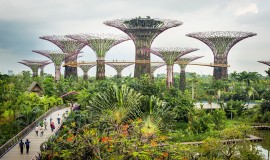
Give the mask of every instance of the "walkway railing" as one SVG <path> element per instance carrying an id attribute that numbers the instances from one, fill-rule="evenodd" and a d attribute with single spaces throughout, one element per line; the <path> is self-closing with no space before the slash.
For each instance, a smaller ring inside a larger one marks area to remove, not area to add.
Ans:
<path id="1" fill-rule="evenodd" d="M 48 116 L 53 112 L 60 109 L 60 107 L 53 107 L 41 116 L 38 118 L 28 126 L 25 128 L 11 139 L 5 143 L 5 144 L 0 147 L 0 159 L 5 154 L 19 142 L 19 140 L 20 140 L 25 137 L 25 136 L 29 134 L 29 132 L 33 130 L 36 126 L 41 121 L 46 117 Z"/>

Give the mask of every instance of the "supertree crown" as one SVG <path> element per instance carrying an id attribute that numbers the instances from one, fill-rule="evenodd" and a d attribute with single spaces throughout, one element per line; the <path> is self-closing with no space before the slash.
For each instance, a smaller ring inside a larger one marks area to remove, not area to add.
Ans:
<path id="1" fill-rule="evenodd" d="M 50 62 L 49 60 L 21 60 L 28 63 L 42 63 L 42 64 Z"/>
<path id="2" fill-rule="evenodd" d="M 257 61 L 260 63 L 270 66 L 270 61 Z"/>
<path id="3" fill-rule="evenodd" d="M 183 22 L 177 20 L 165 19 L 150 18 L 148 15 L 146 18 L 136 17 L 137 18 L 125 19 L 117 19 L 103 22 L 105 23 L 103 24 L 117 28 L 123 31 L 127 30 L 148 29 L 152 29 L 159 30 L 163 31 L 169 28 L 175 27 L 183 24 Z"/>
<path id="4" fill-rule="evenodd" d="M 213 52 L 214 56 L 219 55 L 223 55 L 221 56 L 227 57 L 229 50 L 238 42 L 246 38 L 251 37 L 256 35 L 258 34 L 250 32 L 232 31 L 211 31 L 207 32 L 198 32 L 186 34 L 186 36 L 190 37 L 195 38 L 203 42 L 210 47 Z"/>
<path id="5" fill-rule="evenodd" d="M 70 55 L 66 53 L 61 52 L 63 51 L 58 50 L 52 51 L 54 50 L 33 50 L 31 51 L 42 55 L 52 60 L 53 62 L 56 66 L 60 66 L 65 59 L 71 57 L 69 56 L 73 56 L 74 55 Z"/>
<path id="6" fill-rule="evenodd" d="M 77 41 L 73 39 L 66 37 L 68 36 L 62 35 L 54 35 L 50 36 L 43 36 L 38 38 L 43 39 L 51 42 L 58 46 L 64 53 L 72 54 L 74 53 L 78 53 L 85 45 L 84 43 Z"/>
<path id="7" fill-rule="evenodd" d="M 179 65 L 183 64 L 186 65 L 184 64 L 189 64 L 189 63 L 205 56 L 189 56 L 187 57 L 180 57 L 177 59 L 177 63 L 178 61 Z"/>
<path id="8" fill-rule="evenodd" d="M 174 64 L 174 63 L 177 59 L 178 58 L 191 52 L 199 50 L 196 48 L 185 48 L 173 47 L 169 48 L 165 47 L 160 48 L 160 47 L 158 48 L 151 48 L 150 52 L 162 58 L 166 63 L 167 64 L 171 65 Z"/>
<path id="9" fill-rule="evenodd" d="M 95 51 L 97 55 L 97 57 L 105 57 L 107 51 L 114 46 L 120 43 L 131 39 L 129 37 L 124 35 L 106 34 L 78 34 L 76 35 L 67 35 L 67 37 L 71 38 L 87 45 Z"/>

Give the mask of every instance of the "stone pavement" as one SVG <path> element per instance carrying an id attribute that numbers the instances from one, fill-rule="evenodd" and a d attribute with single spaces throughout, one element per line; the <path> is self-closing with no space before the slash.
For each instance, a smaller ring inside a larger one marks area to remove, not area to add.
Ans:
<path id="1" fill-rule="evenodd" d="M 30 160 L 38 153 L 36 152 L 40 152 L 40 145 L 52 135 L 54 134 L 60 125 L 58 125 L 57 120 L 57 115 L 59 114 L 61 118 L 61 123 L 63 119 L 63 116 L 62 116 L 66 111 L 66 110 L 70 111 L 70 108 L 65 108 L 60 110 L 59 110 L 52 113 L 53 121 L 55 125 L 55 129 L 53 133 L 51 130 L 50 125 L 50 116 L 46 117 L 46 121 L 48 122 L 47 130 L 44 130 L 44 133 L 42 137 L 40 137 L 40 131 L 38 136 L 36 136 L 35 129 L 32 130 L 23 140 L 24 143 L 26 140 L 27 139 L 31 142 L 30 145 L 29 153 L 27 155 L 26 151 L 26 149 L 24 146 L 24 150 L 23 154 L 20 153 L 20 149 L 18 144 L 17 144 L 2 157 L 1 160 Z"/>

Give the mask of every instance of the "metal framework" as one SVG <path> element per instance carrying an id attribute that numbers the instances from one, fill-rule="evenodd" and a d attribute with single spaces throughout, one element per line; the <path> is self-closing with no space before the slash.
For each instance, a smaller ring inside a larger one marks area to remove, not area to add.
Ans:
<path id="1" fill-rule="evenodd" d="M 191 57 L 181 57 L 177 59 L 177 62 L 180 67 L 180 80 L 179 82 L 180 86 L 179 86 L 181 91 L 184 92 L 186 88 L 186 79 L 185 70 L 187 65 L 191 62 L 203 57 L 204 56 L 195 56 Z"/>
<path id="2" fill-rule="evenodd" d="M 165 62 L 167 66 L 167 87 L 170 88 L 173 84 L 173 66 L 176 60 L 180 57 L 194 51 L 199 50 L 196 48 L 151 48 L 150 52 L 162 58 Z"/>
<path id="3" fill-rule="evenodd" d="M 40 62 L 38 62 L 38 63 L 31 60 L 23 60 L 23 62 L 17 62 L 19 63 L 29 67 L 29 69 L 30 67 L 33 73 L 33 77 L 38 77 L 38 69 L 42 67 L 44 64 Z"/>
<path id="4" fill-rule="evenodd" d="M 161 67 L 165 65 L 165 63 L 153 63 L 152 65 L 151 63 L 150 69 L 151 77 L 154 78 L 154 74 L 155 70 L 156 70 Z"/>
<path id="5" fill-rule="evenodd" d="M 75 55 L 66 59 L 65 60 L 66 64 L 68 62 L 77 62 L 77 58 L 76 54 L 79 54 L 82 48 L 85 47 L 85 44 L 75 40 L 69 38 L 64 35 L 54 35 L 50 36 L 43 36 L 38 38 L 43 39 L 51 42 L 58 46 L 63 52 L 68 54 L 69 55 Z M 77 77 L 77 68 L 67 66 L 65 69 L 64 77 L 71 77 L 69 76 Z"/>
<path id="6" fill-rule="evenodd" d="M 54 63 L 55 67 L 55 80 L 58 81 L 60 80 L 61 74 L 61 65 L 63 61 L 67 58 L 68 58 L 73 55 L 66 54 L 68 53 L 63 53 L 63 52 L 58 50 L 54 51 L 48 50 L 33 50 L 31 51 L 42 55 L 48 58 Z"/>
<path id="7" fill-rule="evenodd" d="M 42 65 L 40 68 L 40 76 L 44 76 L 44 70 L 45 66 L 52 63 L 53 62 L 51 62 L 48 60 L 43 61 L 45 60 L 22 60 L 29 63 L 41 63 Z"/>
<path id="8" fill-rule="evenodd" d="M 79 64 L 78 67 L 82 69 L 83 73 L 83 79 L 86 80 L 88 79 L 88 72 L 91 68 L 95 66 L 97 64 Z"/>
<path id="9" fill-rule="evenodd" d="M 149 61 L 151 60 L 150 55 L 150 51 L 151 45 L 154 40 L 159 34 L 168 29 L 174 27 L 179 26 L 183 24 L 181 21 L 166 19 L 158 19 L 154 18 L 154 19 L 147 16 L 146 18 L 136 17 L 137 18 L 127 19 L 118 19 L 104 22 L 106 25 L 117 28 L 122 31 L 126 33 L 133 41 L 135 45 L 136 54 L 135 57 L 135 61 L 140 60 L 145 60 Z M 139 77 L 143 74 L 149 74 L 149 76 L 151 72 L 150 69 L 150 64 L 144 63 L 146 64 L 135 63 L 134 77 Z M 149 49 L 147 50 L 140 50 L 145 47 Z"/>
<path id="10" fill-rule="evenodd" d="M 126 36 L 122 35 L 106 34 L 79 34 L 77 35 L 67 35 L 67 37 L 71 38 L 87 45 L 95 51 L 97 59 L 97 65 L 96 78 L 97 80 L 104 79 L 105 79 L 105 62 L 104 64 L 106 54 L 110 48 L 111 49 L 114 46 L 120 43 L 125 41 L 130 40 L 130 38 Z"/>
<path id="11" fill-rule="evenodd" d="M 270 66 L 270 61 L 257 61 L 260 63 Z"/>
<path id="12" fill-rule="evenodd" d="M 134 63 L 127 63 L 124 62 L 120 63 L 105 63 L 115 69 L 117 72 L 117 78 L 121 78 L 122 76 L 122 70 L 129 66 L 133 64 Z"/>
<path id="13" fill-rule="evenodd" d="M 213 31 L 209 32 L 199 32 L 186 34 L 186 36 L 194 38 L 199 40 L 206 44 L 208 46 L 209 46 L 213 53 L 214 57 L 214 64 L 227 64 L 227 57 L 230 50 L 235 44 L 244 39 L 250 37 L 257 35 L 258 34 L 250 32 L 230 31 Z M 228 76 L 228 71 L 226 67 L 214 67 L 213 75 L 215 79 L 220 79 L 227 78 Z"/>

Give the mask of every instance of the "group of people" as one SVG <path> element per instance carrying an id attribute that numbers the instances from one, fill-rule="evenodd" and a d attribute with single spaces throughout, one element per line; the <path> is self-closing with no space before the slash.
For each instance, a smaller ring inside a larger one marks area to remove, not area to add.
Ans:
<path id="1" fill-rule="evenodd" d="M 23 140 L 20 140 L 19 145 L 21 154 L 23 154 L 24 146 L 26 147 L 26 152 L 28 155 L 30 146 L 30 142 L 27 138 L 25 143 L 24 141 L 23 143 Z"/>
<path id="2" fill-rule="evenodd" d="M 44 133 L 45 130 L 47 130 L 48 123 L 46 119 L 43 120 L 43 121 L 39 123 L 40 124 L 36 126 L 35 130 L 36 136 L 38 136 L 40 131 L 40 137 L 42 137 Z M 26 152 L 28 155 L 30 146 L 30 142 L 27 138 L 25 142 L 22 141 L 24 140 L 20 140 L 19 145 L 21 154 L 23 154 L 24 147 L 26 147 Z M 54 124 L 52 115 L 50 115 L 50 123 L 51 131 L 53 132 L 55 128 L 55 124 Z M 61 120 L 61 118 L 59 114 L 58 113 L 57 119 L 57 123 L 60 124 Z M 66 120 L 68 113 L 68 109 L 65 114 L 64 112 L 64 117 Z"/>

